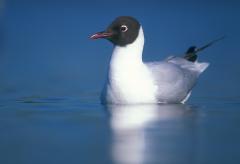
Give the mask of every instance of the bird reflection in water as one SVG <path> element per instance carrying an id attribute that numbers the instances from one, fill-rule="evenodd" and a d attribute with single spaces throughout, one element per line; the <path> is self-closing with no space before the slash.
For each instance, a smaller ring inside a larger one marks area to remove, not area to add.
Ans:
<path id="1" fill-rule="evenodd" d="M 110 125 L 112 129 L 112 148 L 111 152 L 114 163 L 121 164 L 126 164 L 130 163 L 133 164 L 137 164 L 153 162 L 164 162 L 171 163 L 168 158 L 171 158 L 171 153 L 161 149 L 156 151 L 156 146 L 154 146 L 155 143 L 159 145 L 159 142 L 165 142 L 166 138 L 162 141 L 160 141 L 163 137 L 153 134 L 156 133 L 161 133 L 162 129 L 165 136 L 169 134 L 172 130 L 176 131 L 171 127 L 169 128 L 168 123 L 172 121 L 178 120 L 184 118 L 189 115 L 192 111 L 190 107 L 186 105 L 180 104 L 173 104 L 169 105 L 113 105 L 106 107 L 110 113 Z M 155 158 L 153 153 L 151 152 L 155 152 Z M 176 124 L 181 124 L 181 121 Z M 170 132 L 167 131 L 170 130 Z"/>

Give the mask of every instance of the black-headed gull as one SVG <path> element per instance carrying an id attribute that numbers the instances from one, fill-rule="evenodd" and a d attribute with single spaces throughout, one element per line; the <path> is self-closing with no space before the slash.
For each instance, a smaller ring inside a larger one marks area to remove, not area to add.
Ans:
<path id="1" fill-rule="evenodd" d="M 185 103 L 189 97 L 193 88 L 195 85 L 200 74 L 205 71 L 209 64 L 210 63 L 201 63 L 196 60 L 197 58 L 196 52 L 197 52 L 212 44 L 214 41 L 207 45 L 199 49 L 191 46 L 184 57 L 169 57 L 165 60 L 161 61 L 145 63 L 142 59 L 142 55 L 144 44 L 144 36 L 143 29 L 139 22 L 135 18 L 128 16 L 122 16 L 117 18 L 108 26 L 106 30 L 95 34 L 90 37 L 92 39 L 105 38 L 114 44 L 114 47 L 110 62 L 108 74 L 106 82 L 101 95 L 101 101 L 105 104 L 125 104 L 160 103 Z"/>

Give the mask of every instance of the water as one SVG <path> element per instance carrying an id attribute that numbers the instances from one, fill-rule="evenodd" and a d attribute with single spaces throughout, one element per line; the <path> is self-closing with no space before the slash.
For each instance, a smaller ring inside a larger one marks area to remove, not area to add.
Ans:
<path id="1" fill-rule="evenodd" d="M 172 164 L 234 164 L 240 163 L 239 149 L 240 143 L 240 97 L 239 54 L 240 22 L 240 2 L 233 0 L 216 2 L 211 0 L 195 1 L 157 1 L 153 0 L 143 1 L 100 1 L 50 0 L 46 1 L 42 0 L 1 0 L 0 5 L 0 127 L 0 164 L 76 164 Z M 200 78 L 187 104 L 118 106 L 102 106 L 99 101 L 99 94 L 105 78 L 109 58 L 113 47 L 105 41 L 89 41 L 88 36 L 93 33 L 102 30 L 118 15 L 130 15 L 139 19 L 142 23 L 146 39 L 144 54 L 144 61 L 160 60 L 171 54 L 181 55 L 189 46 L 194 45 L 200 46 L 213 39 L 226 35 L 226 39 L 200 54 L 200 61 L 206 61 L 212 64 Z"/>
<path id="2" fill-rule="evenodd" d="M 240 133 L 239 127 L 240 121 L 240 103 L 235 100 L 216 100 L 212 102 L 205 98 L 195 100 L 194 104 L 182 105 L 178 104 L 164 105 L 101 106 L 97 100 L 96 94 L 87 97 L 83 94 L 83 97 L 67 97 L 54 98 L 46 97 L 20 97 L 16 99 L 7 99 L 1 101 L 0 114 L 0 128 L 1 132 L 0 139 L 0 163 L 14 164 L 15 163 L 21 164 L 42 163 L 48 164 L 55 163 L 110 163 L 123 164 L 134 163 L 138 164 L 143 163 L 185 164 L 202 163 L 217 163 L 221 164 L 230 163 L 239 163 L 240 159 L 239 155 Z"/>

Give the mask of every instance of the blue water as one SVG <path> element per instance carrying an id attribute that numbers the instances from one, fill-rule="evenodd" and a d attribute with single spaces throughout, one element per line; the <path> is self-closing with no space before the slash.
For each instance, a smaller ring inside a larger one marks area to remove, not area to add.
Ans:
<path id="1" fill-rule="evenodd" d="M 38 164 L 66 163 L 73 164 L 77 163 L 116 164 L 153 164 L 157 163 L 170 164 L 210 164 L 214 163 L 223 164 L 231 164 L 240 163 L 239 149 L 240 145 L 240 84 L 239 46 L 240 30 L 240 3 L 234 0 L 222 1 L 162 1 L 151 0 L 145 1 L 92 1 L 85 2 L 74 0 L 40 0 L 1 0 L 0 5 L 0 127 L 0 164 Z M 108 62 L 112 49 L 111 44 L 104 40 L 92 41 L 87 38 L 91 34 L 104 29 L 118 15 L 130 15 L 136 17 L 142 24 L 146 39 L 144 54 L 144 61 L 160 60 L 171 54 L 182 55 L 190 45 L 200 46 L 210 41 L 226 34 L 226 39 L 218 43 L 200 54 L 200 61 L 206 61 L 212 64 L 200 78 L 187 104 L 119 106 L 102 106 L 99 101 L 99 95 L 106 75 Z"/>
<path id="2" fill-rule="evenodd" d="M 221 164 L 230 163 L 239 163 L 240 159 L 239 155 L 240 133 L 239 127 L 240 121 L 240 103 L 235 100 L 224 100 L 219 99 L 210 102 L 208 97 L 196 100 L 193 104 L 183 105 L 176 104 L 168 105 L 110 106 L 108 107 L 100 105 L 96 99 L 96 95 L 82 95 L 82 97 L 55 98 L 45 97 L 24 97 L 16 99 L 6 99 L 1 101 L 0 114 L 0 127 L 1 131 L 0 140 L 0 163 L 9 164 L 31 164 L 72 163 L 70 164 L 81 163 L 137 163 L 151 163 L 180 164 L 204 163 L 208 164 L 215 163 Z"/>

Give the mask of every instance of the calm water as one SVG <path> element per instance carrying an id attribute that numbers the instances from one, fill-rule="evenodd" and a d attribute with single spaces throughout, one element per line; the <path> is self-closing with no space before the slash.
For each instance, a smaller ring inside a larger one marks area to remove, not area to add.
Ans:
<path id="1" fill-rule="evenodd" d="M 7 164 L 37 164 L 68 163 L 72 164 L 83 163 L 89 163 L 138 164 L 143 163 L 150 164 L 154 163 L 173 164 L 200 164 L 204 163 L 209 164 L 216 163 L 220 164 L 240 162 L 239 150 L 240 140 L 240 132 L 239 128 L 240 120 L 240 102 L 233 99 L 217 99 L 210 101 L 206 98 L 200 98 L 195 100 L 194 104 L 182 105 L 177 104 L 169 105 L 159 105 L 105 106 L 99 105 L 96 94 L 85 94 L 80 97 L 60 97 L 56 98 L 31 96 L 33 97 L 22 97 L 11 99 L 7 98 L 1 99 L 0 114 L 0 128 L 1 132 L 0 139 L 0 163 Z"/>
<path id="2" fill-rule="evenodd" d="M 239 46 L 240 40 L 240 2 L 232 0 L 173 1 L 175 0 L 164 1 L 150 0 L 146 1 L 108 0 L 99 1 L 91 0 L 86 1 L 74 0 L 0 0 L 0 164 L 137 164 L 240 164 L 240 158 L 240 84 Z M 113 47 L 108 42 L 101 40 L 94 42 L 89 40 L 88 36 L 93 33 L 104 29 L 118 15 L 130 15 L 136 17 L 142 23 L 146 39 L 144 54 L 144 61 L 160 60 L 171 54 L 181 55 L 189 46 L 194 45 L 200 46 L 213 39 L 226 35 L 226 39 L 200 54 L 200 61 L 206 61 L 212 64 L 201 77 L 187 105 L 149 105 L 127 106 L 102 106 L 99 102 L 98 96 L 105 78 L 109 58 Z"/>

